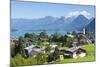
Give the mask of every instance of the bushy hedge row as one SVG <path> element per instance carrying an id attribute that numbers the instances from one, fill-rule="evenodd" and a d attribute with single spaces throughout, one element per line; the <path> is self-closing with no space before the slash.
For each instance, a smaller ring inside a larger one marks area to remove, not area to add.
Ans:
<path id="1" fill-rule="evenodd" d="M 11 61 L 10 65 L 12 66 L 10 67 L 22 66 L 31 65 L 35 65 L 36 64 L 36 60 L 35 57 L 31 57 L 26 59 L 19 54 L 17 55 L 13 58 L 11 58 L 10 62 Z"/>

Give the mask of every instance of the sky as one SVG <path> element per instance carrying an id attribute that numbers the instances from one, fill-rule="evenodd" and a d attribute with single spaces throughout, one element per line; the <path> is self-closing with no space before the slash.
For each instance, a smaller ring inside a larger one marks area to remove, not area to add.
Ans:
<path id="1" fill-rule="evenodd" d="M 72 16 L 76 16 L 80 14 L 81 14 L 87 17 L 88 18 L 95 17 L 95 6 L 89 6 L 91 5 L 88 6 L 84 5 L 86 6 L 81 5 L 77 5 L 67 4 L 56 4 L 46 3 L 32 2 L 24 2 L 12 1 L 11 4 L 11 18 L 22 18 L 26 19 L 41 18 L 47 16 L 59 17 L 63 16 L 68 17 Z"/>

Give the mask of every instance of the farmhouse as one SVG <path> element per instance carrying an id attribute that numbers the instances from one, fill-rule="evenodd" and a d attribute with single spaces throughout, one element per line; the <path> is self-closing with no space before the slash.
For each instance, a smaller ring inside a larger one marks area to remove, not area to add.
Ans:
<path id="1" fill-rule="evenodd" d="M 83 49 L 79 47 L 74 47 L 66 50 L 64 49 L 59 50 L 64 53 L 64 58 L 74 58 L 85 57 L 86 55 L 86 50 Z"/>
<path id="2" fill-rule="evenodd" d="M 46 46 L 37 46 L 36 47 L 35 42 L 27 42 L 24 44 L 24 48 L 26 56 L 35 56 L 39 53 L 45 53 L 45 50 Z M 51 51 L 51 53 L 54 52 L 55 48 L 57 45 L 52 45 L 54 44 L 50 45 L 51 49 L 50 53 Z M 45 44 L 50 44 L 47 42 L 45 42 Z"/>
<path id="3" fill-rule="evenodd" d="M 24 48 L 26 56 L 35 56 L 39 53 L 45 53 L 45 47 L 36 47 L 35 45 L 31 45 L 31 46 Z"/>

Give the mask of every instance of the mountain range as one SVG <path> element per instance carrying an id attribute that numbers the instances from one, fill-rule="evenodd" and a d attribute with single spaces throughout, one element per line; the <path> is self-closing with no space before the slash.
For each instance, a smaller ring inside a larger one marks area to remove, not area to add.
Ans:
<path id="1" fill-rule="evenodd" d="M 77 15 L 79 16 L 74 16 L 66 18 L 63 16 L 58 18 L 58 17 L 47 16 L 43 18 L 35 19 L 11 19 L 11 30 L 15 29 L 16 30 L 31 30 L 29 31 L 34 30 L 54 30 L 52 31 L 56 30 L 54 31 L 61 30 L 68 32 L 75 31 L 80 31 L 85 25 L 87 29 L 87 31 L 94 31 L 95 29 L 94 25 L 95 27 L 95 20 L 94 19 L 96 18 L 89 19 L 87 18 L 83 15 Z"/>

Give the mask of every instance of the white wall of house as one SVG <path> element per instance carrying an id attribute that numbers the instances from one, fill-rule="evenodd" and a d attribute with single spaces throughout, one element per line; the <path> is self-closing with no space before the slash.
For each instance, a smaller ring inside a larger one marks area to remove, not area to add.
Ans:
<path id="1" fill-rule="evenodd" d="M 77 54 L 75 53 L 73 53 L 73 58 L 78 58 Z"/>
<path id="2" fill-rule="evenodd" d="M 79 54 L 79 57 L 85 57 L 86 55 L 86 53 L 83 53 Z"/>
<path id="3" fill-rule="evenodd" d="M 77 58 L 81 57 L 81 58 L 86 56 L 86 53 L 81 52 L 83 53 L 79 54 L 73 53 L 73 58 Z"/>

